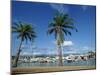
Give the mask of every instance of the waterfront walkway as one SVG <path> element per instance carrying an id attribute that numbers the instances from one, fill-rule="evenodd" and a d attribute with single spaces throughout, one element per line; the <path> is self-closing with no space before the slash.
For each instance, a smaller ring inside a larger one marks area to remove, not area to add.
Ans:
<path id="1" fill-rule="evenodd" d="M 12 68 L 12 75 L 19 74 L 24 74 L 37 73 L 51 72 L 67 71 L 71 71 L 80 70 L 87 70 L 96 69 L 96 67 L 94 66 L 61 66 L 57 67 L 40 67 L 26 68 Z"/>

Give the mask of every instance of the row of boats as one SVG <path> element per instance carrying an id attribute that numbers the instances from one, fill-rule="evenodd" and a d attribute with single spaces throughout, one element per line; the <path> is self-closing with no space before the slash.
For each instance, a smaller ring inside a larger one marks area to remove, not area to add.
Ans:
<path id="1" fill-rule="evenodd" d="M 37 63 L 35 62 L 42 63 L 51 63 L 56 62 L 60 59 L 59 58 L 58 56 L 52 57 L 29 57 L 25 56 L 27 57 L 21 57 L 19 60 L 19 62 L 30 63 L 28 62 L 32 63 L 31 62 Z M 67 55 L 69 56 L 62 57 L 63 62 L 70 62 L 68 63 L 72 62 L 81 61 L 86 61 L 92 58 L 95 58 L 95 54 L 94 56 L 86 55 Z"/>

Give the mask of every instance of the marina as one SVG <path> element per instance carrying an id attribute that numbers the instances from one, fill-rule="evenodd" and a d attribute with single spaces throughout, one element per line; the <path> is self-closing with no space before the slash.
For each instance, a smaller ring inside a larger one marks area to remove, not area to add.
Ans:
<path id="1" fill-rule="evenodd" d="M 59 57 L 57 56 L 50 57 L 48 56 L 43 56 L 45 57 L 41 56 L 43 57 L 28 55 L 23 55 L 25 56 L 20 56 L 18 64 L 18 67 L 37 67 L 41 66 L 42 67 L 47 66 L 45 67 L 52 66 L 58 66 L 58 65 L 59 59 L 58 61 Z M 93 66 L 94 65 L 95 67 L 96 63 L 95 54 L 94 55 L 92 54 L 93 55 L 88 54 L 87 56 L 87 54 L 83 55 L 75 55 L 69 54 L 71 55 L 63 56 L 62 58 L 63 62 L 63 66 Z"/>

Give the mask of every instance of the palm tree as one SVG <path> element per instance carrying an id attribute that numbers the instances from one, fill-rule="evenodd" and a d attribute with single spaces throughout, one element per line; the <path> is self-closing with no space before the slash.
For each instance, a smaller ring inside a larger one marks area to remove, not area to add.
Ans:
<path id="1" fill-rule="evenodd" d="M 70 35 L 71 35 L 70 28 L 71 30 L 75 29 L 77 33 L 77 30 L 74 25 L 73 23 L 73 19 L 69 17 L 69 15 L 68 14 L 58 13 L 53 19 L 53 21 L 49 24 L 47 33 L 50 34 L 54 33 L 56 41 L 57 48 L 58 52 L 59 60 L 59 66 L 63 66 L 62 57 L 62 47 L 65 39 L 64 36 L 69 34 Z"/>
<path id="2" fill-rule="evenodd" d="M 20 43 L 17 51 L 18 51 L 14 62 L 14 67 L 17 67 L 17 63 L 18 63 L 19 56 L 22 50 L 21 48 L 23 41 L 27 40 L 25 41 L 31 40 L 29 41 L 34 41 L 35 36 L 36 38 L 36 34 L 34 30 L 34 29 L 31 24 L 21 23 L 23 22 L 17 22 L 19 23 L 14 23 L 14 25 L 12 27 L 12 32 L 17 34 L 17 39 L 20 39 Z"/>

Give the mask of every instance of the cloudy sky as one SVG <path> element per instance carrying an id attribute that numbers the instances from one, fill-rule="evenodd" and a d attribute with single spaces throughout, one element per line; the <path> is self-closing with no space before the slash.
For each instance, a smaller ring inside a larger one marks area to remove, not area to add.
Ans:
<path id="1" fill-rule="evenodd" d="M 64 51 L 63 49 L 63 53 L 84 53 L 93 50 L 94 52 L 95 48 L 95 21 L 96 15 L 95 17 L 96 11 L 94 10 L 96 10 L 95 6 L 76 5 L 63 4 L 59 4 L 43 3 L 29 2 L 13 1 L 12 4 L 12 23 L 15 22 L 21 21 L 23 22 L 32 24 L 35 28 L 36 34 L 37 32 L 37 37 L 33 43 L 27 42 L 29 43 L 24 42 L 22 46 L 23 48 L 22 54 L 31 54 L 29 53 L 37 54 L 56 54 L 57 50 L 56 51 L 55 39 L 53 34 L 51 35 L 47 35 L 47 31 L 49 23 L 51 22 L 56 13 L 56 12 L 65 13 L 69 14 L 70 17 L 74 19 L 74 23 L 76 27 L 78 30 L 78 32 L 72 31 L 72 36 L 65 36 L 65 40 L 63 45 Z M 19 45 L 20 41 L 21 40 L 16 38 L 16 34 L 12 34 L 12 49 L 11 47 L 12 54 L 16 54 L 16 50 Z"/>

